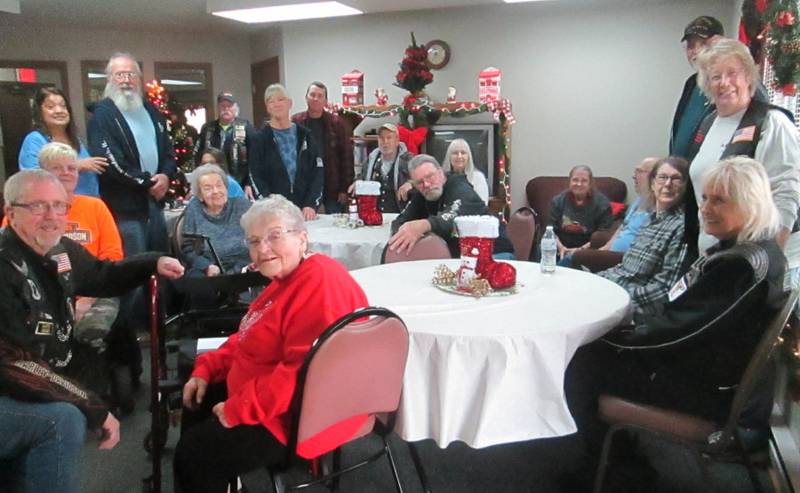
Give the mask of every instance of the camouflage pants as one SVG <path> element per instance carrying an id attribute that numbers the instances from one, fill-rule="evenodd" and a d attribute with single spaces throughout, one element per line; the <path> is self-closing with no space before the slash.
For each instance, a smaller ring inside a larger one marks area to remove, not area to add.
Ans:
<path id="1" fill-rule="evenodd" d="M 74 331 L 74 336 L 77 341 L 95 348 L 101 353 L 105 351 L 106 345 L 106 337 L 109 333 L 119 311 L 120 303 L 119 298 L 98 298 L 93 304 L 80 321 L 75 324 Z"/>

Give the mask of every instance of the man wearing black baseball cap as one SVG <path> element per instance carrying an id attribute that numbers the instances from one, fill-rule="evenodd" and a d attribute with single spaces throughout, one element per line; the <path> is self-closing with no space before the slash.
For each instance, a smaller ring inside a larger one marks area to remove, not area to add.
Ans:
<path id="1" fill-rule="evenodd" d="M 217 111 L 218 119 L 204 124 L 200 131 L 198 139 L 194 147 L 194 161 L 196 165 L 200 165 L 204 151 L 210 147 L 219 149 L 224 153 L 227 160 L 228 172 L 245 188 L 249 174 L 247 152 L 248 145 L 255 130 L 249 121 L 238 117 L 239 111 L 239 105 L 231 92 L 223 91 L 217 95 Z"/>
<path id="2" fill-rule="evenodd" d="M 669 147 L 670 155 L 685 157 L 690 143 L 698 126 L 703 119 L 711 110 L 712 106 L 697 85 L 697 73 L 693 73 L 686 81 L 674 116 Z M 685 27 L 682 39 L 687 59 L 692 66 L 698 53 L 720 36 L 724 36 L 724 29 L 720 21 L 710 16 L 700 16 L 692 21 Z"/>

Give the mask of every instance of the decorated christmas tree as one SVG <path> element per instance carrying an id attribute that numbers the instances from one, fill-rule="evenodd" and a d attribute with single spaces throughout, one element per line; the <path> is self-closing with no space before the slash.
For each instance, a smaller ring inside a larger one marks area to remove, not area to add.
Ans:
<path id="1" fill-rule="evenodd" d="M 800 25 L 798 25 L 798 5 L 797 0 L 772 0 L 768 5 L 765 13 L 767 41 L 766 46 L 769 59 L 773 69 L 775 87 L 786 95 L 795 95 L 797 91 L 797 85 L 800 80 Z"/>
<path id="2" fill-rule="evenodd" d="M 175 152 L 177 167 L 176 175 L 170 184 L 166 197 L 167 202 L 173 203 L 185 200 L 189 191 L 189 187 L 186 178 L 186 174 L 192 171 L 194 167 L 192 151 L 197 132 L 190 126 L 186 122 L 182 107 L 179 103 L 171 102 L 165 89 L 158 81 L 154 80 L 146 84 L 148 100 L 164 115 L 167 122 L 168 132 Z"/>

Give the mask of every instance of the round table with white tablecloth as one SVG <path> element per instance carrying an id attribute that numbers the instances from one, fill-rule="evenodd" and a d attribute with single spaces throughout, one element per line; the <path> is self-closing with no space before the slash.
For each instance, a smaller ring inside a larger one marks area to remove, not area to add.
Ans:
<path id="1" fill-rule="evenodd" d="M 306 222 L 309 240 L 309 250 L 329 256 L 341 262 L 350 270 L 376 265 L 380 264 L 381 254 L 390 236 L 390 224 L 398 215 L 385 213 L 383 217 L 383 224 L 379 226 L 366 226 L 355 228 L 349 228 L 336 225 L 336 215 L 320 215 L 314 220 Z"/>
<path id="2" fill-rule="evenodd" d="M 509 296 L 476 298 L 444 292 L 431 283 L 435 266 L 444 263 L 455 271 L 459 260 L 429 260 L 381 265 L 351 272 L 366 293 L 371 305 L 388 307 L 406 322 L 410 336 L 410 345 L 396 432 L 407 441 L 433 439 L 441 448 L 456 440 L 477 447 L 570 434 L 577 430 L 564 399 L 563 384 L 565 369 L 578 347 L 599 337 L 627 317 L 630 301 L 627 293 L 617 285 L 595 275 L 576 270 L 559 268 L 551 275 L 542 274 L 538 264 L 530 262 L 510 262 L 517 270 L 518 292 Z"/>

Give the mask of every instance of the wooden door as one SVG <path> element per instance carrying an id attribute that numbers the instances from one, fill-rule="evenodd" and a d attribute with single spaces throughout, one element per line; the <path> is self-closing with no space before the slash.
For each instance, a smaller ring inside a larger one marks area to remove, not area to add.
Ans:
<path id="1" fill-rule="evenodd" d="M 48 84 L 23 83 L 11 82 L 0 82 L 0 132 L 2 136 L 3 158 L 5 167 L 4 172 L 4 178 L 18 171 L 18 155 L 23 139 L 32 130 L 32 102 L 37 89 Z"/>
<path id="2" fill-rule="evenodd" d="M 272 84 L 280 82 L 279 60 L 277 56 L 263 61 L 255 63 L 251 65 L 252 94 L 253 102 L 253 125 L 259 129 L 264 127 L 267 117 L 264 101 L 264 94 L 267 87 Z"/>

